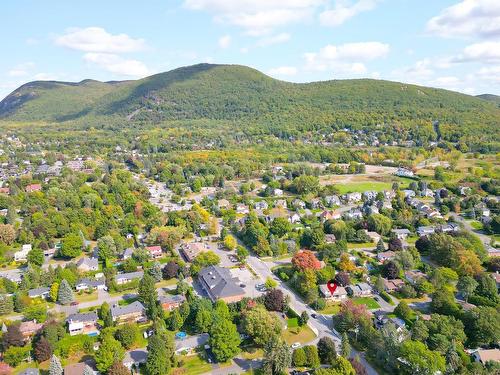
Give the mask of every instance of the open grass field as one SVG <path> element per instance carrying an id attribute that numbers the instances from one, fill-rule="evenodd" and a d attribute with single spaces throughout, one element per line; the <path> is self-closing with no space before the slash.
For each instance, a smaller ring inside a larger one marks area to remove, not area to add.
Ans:
<path id="1" fill-rule="evenodd" d="M 376 246 L 376 244 L 372 242 L 367 242 L 365 243 L 348 243 L 347 245 L 348 249 L 367 248 L 375 248 Z"/>
<path id="2" fill-rule="evenodd" d="M 264 353 L 263 349 L 259 348 L 247 348 L 243 350 L 240 356 L 245 359 L 250 360 L 261 358 L 263 357 Z"/>
<path id="3" fill-rule="evenodd" d="M 314 332 L 306 325 L 299 328 L 291 328 L 284 331 L 282 335 L 284 340 L 290 345 L 296 342 L 300 342 L 302 344 L 307 343 L 313 340 L 316 336 Z"/>
<path id="4" fill-rule="evenodd" d="M 362 304 L 366 305 L 367 308 L 371 310 L 372 309 L 376 309 L 380 308 L 380 306 L 373 298 L 369 297 L 355 297 L 357 298 L 353 298 L 353 302 L 358 305 Z"/>
<path id="5" fill-rule="evenodd" d="M 94 301 L 98 299 L 98 293 L 96 292 L 94 292 L 90 294 L 88 294 L 84 292 L 85 293 L 79 294 L 75 294 L 75 300 L 81 303 L 83 302 L 87 302 Z"/>
<path id="6" fill-rule="evenodd" d="M 389 182 L 383 182 L 373 181 L 374 182 L 367 181 L 364 182 L 353 182 L 347 183 L 335 184 L 335 186 L 339 191 L 340 194 L 343 194 L 351 192 L 362 192 L 370 190 L 379 192 L 386 190 L 390 190 L 393 184 Z"/>

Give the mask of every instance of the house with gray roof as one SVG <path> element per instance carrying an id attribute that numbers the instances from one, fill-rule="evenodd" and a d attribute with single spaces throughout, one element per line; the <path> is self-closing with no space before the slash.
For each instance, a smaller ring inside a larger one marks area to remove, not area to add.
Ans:
<path id="1" fill-rule="evenodd" d="M 105 279 L 91 279 L 85 278 L 80 280 L 79 280 L 75 286 L 76 291 L 87 290 L 106 290 Z"/>
<path id="2" fill-rule="evenodd" d="M 240 301 L 244 297 L 245 293 L 240 284 L 239 279 L 233 277 L 229 269 L 217 266 L 208 266 L 201 270 L 198 275 L 198 279 L 202 287 L 207 293 L 209 298 L 214 302 L 220 299 L 228 303 Z"/>
<path id="3" fill-rule="evenodd" d="M 138 272 L 134 272 L 118 274 L 115 276 L 115 280 L 118 285 L 126 284 L 135 280 L 141 279 L 143 277 L 144 273 L 143 271 L 136 271 Z"/>
<path id="4" fill-rule="evenodd" d="M 90 312 L 86 313 L 78 313 L 72 314 L 65 320 L 68 324 L 68 330 L 71 336 L 81 334 L 85 334 L 90 336 L 94 336 L 99 334 L 99 330 L 97 325 L 98 315 L 94 312 Z"/>
<path id="5" fill-rule="evenodd" d="M 28 292 L 28 296 L 31 298 L 47 298 L 50 294 L 50 288 L 48 287 L 40 287 L 42 288 L 37 288 L 29 290 Z"/>
<path id="6" fill-rule="evenodd" d="M 139 322 L 145 320 L 145 308 L 140 301 L 136 301 L 130 304 L 121 306 L 116 304 L 111 307 L 111 314 L 113 321 L 119 324 L 131 322 Z"/>
<path id="7" fill-rule="evenodd" d="M 98 259 L 96 258 L 91 258 L 85 257 L 80 259 L 77 263 L 77 269 L 84 272 L 95 271 L 99 270 L 98 269 Z"/>

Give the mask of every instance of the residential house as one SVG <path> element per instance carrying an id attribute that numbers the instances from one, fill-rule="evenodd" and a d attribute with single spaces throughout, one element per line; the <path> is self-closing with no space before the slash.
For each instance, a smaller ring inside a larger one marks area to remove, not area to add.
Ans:
<path id="1" fill-rule="evenodd" d="M 249 213 L 249 207 L 244 204 L 240 203 L 236 205 L 236 210 L 237 214 L 243 214 L 245 215 Z"/>
<path id="2" fill-rule="evenodd" d="M 394 190 L 385 190 L 381 193 L 383 193 L 385 199 L 390 201 L 391 200 L 394 198 L 395 198 L 396 194 Z"/>
<path id="3" fill-rule="evenodd" d="M 83 257 L 77 263 L 77 269 L 80 271 L 85 272 L 96 271 L 99 269 L 98 260 L 97 258 L 93 258 Z"/>
<path id="4" fill-rule="evenodd" d="M 359 192 L 351 192 L 353 193 L 348 193 L 343 196 L 344 200 L 351 204 L 354 203 L 361 201 L 362 197 L 361 193 Z"/>
<path id="5" fill-rule="evenodd" d="M 383 278 L 384 288 L 386 292 L 393 292 L 397 291 L 405 284 L 403 280 L 399 279 L 392 279 L 390 280 Z"/>
<path id="6" fill-rule="evenodd" d="M 128 368 L 130 370 L 136 369 L 137 370 L 142 364 L 146 363 L 148 355 L 148 353 L 146 349 L 136 349 L 126 352 L 124 358 L 122 362 L 124 366 Z M 139 373 L 138 370 L 137 373 Z"/>
<path id="7" fill-rule="evenodd" d="M 435 233 L 435 228 L 431 226 L 421 226 L 417 228 L 417 233 L 419 237 L 430 235 L 434 233 Z"/>
<path id="8" fill-rule="evenodd" d="M 331 207 L 336 206 L 340 206 L 341 204 L 340 198 L 339 197 L 335 195 L 330 195 L 332 196 L 328 196 L 324 197 L 324 200 L 327 206 Z"/>
<path id="9" fill-rule="evenodd" d="M 284 193 L 282 189 L 277 188 L 275 189 L 274 189 L 272 193 L 274 197 L 275 196 L 283 196 L 283 192 Z"/>
<path id="10" fill-rule="evenodd" d="M 470 194 L 472 190 L 471 187 L 467 186 L 461 186 L 460 185 L 459 190 L 460 195 L 465 196 L 469 195 Z"/>
<path id="11" fill-rule="evenodd" d="M 403 177 L 410 177 L 408 178 L 414 177 L 414 172 L 411 170 L 406 168 L 400 167 L 400 169 L 399 167 L 395 173 L 396 176 Z"/>
<path id="12" fill-rule="evenodd" d="M 351 285 L 345 288 L 355 297 L 362 297 L 371 296 L 372 294 L 372 290 L 371 286 L 367 283 L 361 282 L 363 283 L 358 283 L 355 285 Z"/>
<path id="13" fill-rule="evenodd" d="M 388 250 L 390 251 L 381 252 L 377 254 L 377 258 L 379 262 L 384 263 L 384 262 L 393 258 L 397 255 L 396 254 L 394 251 Z"/>
<path id="14" fill-rule="evenodd" d="M 76 283 L 75 289 L 78 291 L 87 290 L 107 290 L 107 288 L 105 284 L 105 279 L 91 279 L 85 278 L 80 280 Z"/>
<path id="15" fill-rule="evenodd" d="M 403 191 L 405 198 L 411 198 L 416 196 L 416 194 L 414 190 L 405 189 L 404 191 L 403 189 Z"/>
<path id="16" fill-rule="evenodd" d="M 490 209 L 483 203 L 478 203 L 480 204 L 476 205 L 474 209 L 475 209 L 476 216 L 487 217 L 489 217 L 491 213 Z"/>
<path id="17" fill-rule="evenodd" d="M 306 207 L 306 203 L 303 201 L 299 199 L 296 199 L 292 202 L 292 206 L 296 209 L 304 209 Z"/>
<path id="18" fill-rule="evenodd" d="M 428 197 L 433 198 L 435 195 L 434 191 L 430 189 L 426 188 L 421 191 L 421 196 L 426 197 Z"/>
<path id="19" fill-rule="evenodd" d="M 37 323 L 35 319 L 31 321 L 26 321 L 21 323 L 19 327 L 19 329 L 25 341 L 28 341 L 42 328 L 43 324 L 41 323 Z"/>
<path id="20" fill-rule="evenodd" d="M 27 259 L 28 254 L 32 249 L 32 245 L 30 244 L 25 244 L 24 246 L 23 244 L 21 250 L 14 253 L 14 260 L 17 262 L 26 261 Z"/>
<path id="21" fill-rule="evenodd" d="M 268 203 L 264 200 L 260 201 L 259 201 L 254 204 L 254 208 L 257 210 L 264 210 L 268 209 L 269 206 Z"/>
<path id="22" fill-rule="evenodd" d="M 122 285 L 133 281 L 136 280 L 142 279 L 143 275 L 144 277 L 144 272 L 142 271 L 136 271 L 138 272 L 134 272 L 118 274 L 115 277 L 115 281 L 117 285 Z"/>
<path id="23" fill-rule="evenodd" d="M 366 215 L 378 214 L 379 213 L 379 209 L 377 204 L 373 203 L 375 204 L 365 204 L 362 208 L 362 212 Z"/>
<path id="24" fill-rule="evenodd" d="M 42 190 L 42 188 L 41 184 L 31 184 L 27 186 L 26 187 L 25 189 L 27 193 L 30 193 L 40 191 Z"/>
<path id="25" fill-rule="evenodd" d="M 379 242 L 381 238 L 381 235 L 376 232 L 372 231 L 365 230 L 366 235 L 371 239 L 371 242 L 375 243 L 375 244 Z"/>
<path id="26" fill-rule="evenodd" d="M 134 248 L 129 248 L 125 249 L 121 257 L 122 257 L 123 260 L 127 260 L 127 259 L 131 258 L 134 252 Z"/>
<path id="27" fill-rule="evenodd" d="M 402 241 L 406 240 L 407 238 L 411 233 L 408 229 L 392 229 L 391 231 L 396 237 Z"/>
<path id="28" fill-rule="evenodd" d="M 28 296 L 31 298 L 42 298 L 46 299 L 50 294 L 50 288 L 48 287 L 40 287 L 42 288 L 37 288 L 29 290 L 28 292 Z"/>
<path id="29" fill-rule="evenodd" d="M 401 318 L 393 317 L 389 318 L 386 313 L 387 312 L 382 311 L 378 311 L 374 313 L 375 321 L 375 327 L 378 329 L 382 329 L 385 325 L 389 324 L 393 324 L 396 328 L 396 332 L 398 335 L 398 341 L 401 342 L 406 338 L 405 331 L 406 333 L 406 324 Z"/>
<path id="30" fill-rule="evenodd" d="M 405 272 L 404 274 L 406 279 L 409 282 L 413 285 L 414 285 L 421 279 L 425 279 L 427 275 L 419 270 L 410 270 Z"/>
<path id="31" fill-rule="evenodd" d="M 198 255 L 207 250 L 207 248 L 205 244 L 200 242 L 192 242 L 190 243 L 186 243 L 181 246 L 180 251 L 180 252 L 184 259 L 188 262 L 192 262 Z"/>
<path id="32" fill-rule="evenodd" d="M 334 211 L 326 210 L 322 212 L 321 212 L 319 216 L 321 222 L 324 222 L 330 220 L 337 220 L 341 218 L 341 213 L 338 211 Z"/>
<path id="33" fill-rule="evenodd" d="M 286 209 L 287 207 L 287 201 L 283 199 L 279 199 L 274 202 L 274 206 L 276 207 L 280 207 Z"/>
<path id="34" fill-rule="evenodd" d="M 64 375 L 83 375 L 85 371 L 87 364 L 83 362 L 78 362 L 80 363 L 76 363 L 68 365 L 64 368 Z"/>
<path id="35" fill-rule="evenodd" d="M 377 192 L 375 191 L 366 191 L 362 194 L 365 199 L 366 200 L 368 201 L 375 200 L 377 196 Z"/>
<path id="36" fill-rule="evenodd" d="M 319 285 L 320 293 L 321 294 L 323 298 L 333 301 L 337 302 L 345 300 L 349 297 L 345 288 L 341 286 L 338 286 L 332 294 L 326 284 L 321 284 L 323 285 Z"/>
<path id="37" fill-rule="evenodd" d="M 195 351 L 196 348 L 202 348 L 208 344 L 209 339 L 209 335 L 206 333 L 202 333 L 202 334 L 190 336 L 180 340 L 175 340 L 175 353 L 178 355 L 185 354 L 189 354 Z"/>
<path id="38" fill-rule="evenodd" d="M 310 208 L 313 209 L 320 209 L 322 207 L 322 203 L 320 198 L 314 198 L 310 200 Z"/>
<path id="39" fill-rule="evenodd" d="M 178 308 L 182 303 L 186 301 L 186 298 L 182 295 L 174 295 L 166 294 L 168 295 L 163 295 L 159 296 L 159 300 L 160 304 L 165 311 L 171 311 L 175 308 Z"/>
<path id="40" fill-rule="evenodd" d="M 153 259 L 159 258 L 162 257 L 163 254 L 161 246 L 157 245 L 153 246 L 148 246 L 145 248 Z"/>
<path id="41" fill-rule="evenodd" d="M 230 270 L 217 266 L 209 266 L 199 270 L 198 279 L 203 289 L 205 290 L 212 302 L 221 299 L 227 303 L 240 301 L 245 296 L 245 292 L 240 286 L 240 281 L 231 274 Z"/>
<path id="42" fill-rule="evenodd" d="M 231 204 L 228 200 L 224 199 L 219 199 L 217 205 L 219 209 L 227 209 L 231 208 Z"/>
<path id="43" fill-rule="evenodd" d="M 446 224 L 442 224 L 437 226 L 436 229 L 437 232 L 448 233 L 454 232 L 458 232 L 460 229 L 459 225 L 455 223 L 448 223 Z"/>
<path id="44" fill-rule="evenodd" d="M 299 214 L 295 213 L 293 213 L 288 219 L 289 222 L 293 224 L 298 223 L 301 221 L 301 216 Z"/>
<path id="45" fill-rule="evenodd" d="M 70 335 L 72 336 L 80 334 L 83 334 L 91 336 L 95 336 L 99 334 L 99 330 L 97 325 L 98 315 L 94 312 L 88 312 L 86 313 L 78 313 L 72 314 L 65 320 L 68 324 L 68 330 Z"/>
<path id="46" fill-rule="evenodd" d="M 352 209 L 344 213 L 344 217 L 347 219 L 352 220 L 359 220 L 363 218 L 363 213 L 358 209 Z"/>
<path id="47" fill-rule="evenodd" d="M 116 304 L 111 307 L 111 314 L 113 321 L 119 324 L 125 323 L 140 322 L 145 320 L 145 309 L 141 302 L 136 301 L 128 305 L 121 306 Z"/>
<path id="48" fill-rule="evenodd" d="M 479 349 L 473 353 L 472 354 L 473 357 L 476 362 L 479 362 L 484 365 L 488 362 L 500 362 L 500 349 L 496 348 L 492 349 Z"/>
<path id="49" fill-rule="evenodd" d="M 500 274 L 498 271 L 494 273 L 491 273 L 492 278 L 494 279 L 496 283 L 497 289 L 498 290 L 500 291 Z"/>

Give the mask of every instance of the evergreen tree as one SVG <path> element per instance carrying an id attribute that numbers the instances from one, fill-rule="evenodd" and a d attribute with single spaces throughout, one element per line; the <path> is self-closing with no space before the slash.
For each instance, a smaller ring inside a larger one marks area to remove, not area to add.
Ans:
<path id="1" fill-rule="evenodd" d="M 341 355 L 346 358 L 349 358 L 351 351 L 351 346 L 349 342 L 348 336 L 347 336 L 346 332 L 343 332 L 342 334 L 341 347 Z"/>
<path id="2" fill-rule="evenodd" d="M 8 326 L 7 331 L 2 337 L 4 350 L 10 347 L 11 346 L 15 346 L 19 347 L 24 346 L 24 338 L 20 330 L 19 325 L 20 324 L 10 324 L 12 325 Z"/>
<path id="3" fill-rule="evenodd" d="M 4 315 L 12 313 L 14 309 L 14 304 L 12 298 L 6 295 L 2 294 L 1 296 L 0 294 L 0 315 Z"/>
<path id="4" fill-rule="evenodd" d="M 148 317 L 153 321 L 159 313 L 157 303 L 158 295 L 155 287 L 155 283 L 153 277 L 146 273 L 141 280 L 138 288 L 139 300 L 145 307 L 147 312 Z"/>
<path id="5" fill-rule="evenodd" d="M 125 352 L 119 341 L 118 341 L 109 333 L 105 333 L 98 351 L 95 353 L 96 368 L 102 373 L 106 372 L 112 365 L 114 363 L 118 361 L 122 361 L 125 354 Z"/>
<path id="6" fill-rule="evenodd" d="M 292 362 L 295 367 L 302 367 L 306 365 L 307 360 L 306 355 L 304 351 L 304 349 L 299 347 L 300 348 L 295 349 L 292 356 Z"/>
<path id="7" fill-rule="evenodd" d="M 148 356 L 145 366 L 146 372 L 147 375 L 167 375 L 171 369 L 173 353 L 174 349 L 173 338 L 169 335 L 165 333 L 160 334 L 156 334 L 150 337 L 147 348 Z"/>
<path id="8" fill-rule="evenodd" d="M 56 302 L 57 300 L 59 288 L 59 283 L 55 282 L 51 285 L 50 290 L 50 298 L 52 302 Z"/>
<path id="9" fill-rule="evenodd" d="M 182 327 L 183 323 L 183 319 L 181 315 L 180 314 L 179 309 L 175 309 L 170 315 L 168 318 L 168 325 L 170 329 L 170 330 L 174 331 L 178 330 Z"/>
<path id="10" fill-rule="evenodd" d="M 290 348 L 288 344 L 278 337 L 273 337 L 273 339 L 267 341 L 264 348 L 264 362 L 263 366 L 265 374 L 280 374 L 286 371 L 290 367 L 292 360 L 292 354 Z"/>
<path id="11" fill-rule="evenodd" d="M 155 282 L 160 282 L 162 279 L 162 272 L 161 265 L 159 262 L 155 262 L 148 271 L 148 272 L 153 278 Z"/>
<path id="12" fill-rule="evenodd" d="M 100 310 L 99 311 L 99 316 L 104 322 L 105 327 L 109 327 L 113 326 L 113 321 L 111 313 L 109 304 L 105 301 L 101 306 Z"/>
<path id="13" fill-rule="evenodd" d="M 58 292 L 58 302 L 63 305 L 66 305 L 70 303 L 74 300 L 73 293 L 71 287 L 66 279 L 63 279 L 59 287 Z"/>
<path id="14" fill-rule="evenodd" d="M 380 238 L 376 246 L 376 251 L 377 253 L 384 252 L 385 250 L 385 245 L 382 239 L 383 238 Z"/>
<path id="15" fill-rule="evenodd" d="M 63 368 L 59 359 L 59 358 L 54 355 L 52 355 L 49 367 L 49 375 L 63 375 Z"/>

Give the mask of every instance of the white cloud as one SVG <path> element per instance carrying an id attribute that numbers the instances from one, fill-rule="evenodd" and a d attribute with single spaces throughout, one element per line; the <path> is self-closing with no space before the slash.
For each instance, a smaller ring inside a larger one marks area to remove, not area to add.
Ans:
<path id="1" fill-rule="evenodd" d="M 361 42 L 359 43 L 349 43 L 337 46 L 333 45 L 328 45 L 320 49 L 320 52 L 307 53 L 304 55 L 306 62 L 306 69 L 319 71 L 334 70 L 338 73 L 364 74 L 368 71 L 364 63 L 372 60 L 386 56 L 389 51 L 389 45 L 378 42 Z"/>
<path id="2" fill-rule="evenodd" d="M 271 76 L 279 76 L 277 77 L 284 76 L 293 76 L 297 74 L 298 70 L 296 67 L 290 66 L 283 66 L 271 69 L 266 73 Z"/>
<path id="3" fill-rule="evenodd" d="M 500 1 L 496 0 L 464 0 L 445 9 L 437 16 L 432 18 L 428 21 L 426 29 L 429 33 L 445 37 L 480 37 L 487 38 L 500 36 Z"/>
<path id="4" fill-rule="evenodd" d="M 126 59 L 118 55 L 105 53 L 90 52 L 85 54 L 83 58 L 87 62 L 95 64 L 112 73 L 120 75 L 124 75 L 136 77 L 143 77 L 151 74 L 147 67 L 141 61 L 130 59 Z"/>
<path id="5" fill-rule="evenodd" d="M 365 12 L 371 10 L 376 7 L 377 1 L 375 0 L 360 0 L 353 3 L 349 1 L 341 0 L 343 1 L 337 0 L 333 8 L 324 11 L 319 15 L 320 23 L 325 26 L 338 26 L 342 24 L 351 18 L 362 12 Z"/>
<path id="6" fill-rule="evenodd" d="M 261 47 L 273 45 L 283 43 L 289 41 L 291 37 L 290 34 L 286 33 L 281 33 L 279 34 L 274 35 L 267 37 L 261 38 L 257 43 L 257 45 Z"/>
<path id="7" fill-rule="evenodd" d="M 184 5 L 189 9 L 200 11 L 206 11 L 212 13 L 216 22 L 226 23 L 243 28 L 248 35 L 256 36 L 260 36 L 272 33 L 274 29 L 293 23 L 301 22 L 311 18 L 316 8 L 320 5 L 324 4 L 325 0 L 215 0 L 185 0 Z"/>
<path id="8" fill-rule="evenodd" d="M 500 42 L 491 42 L 482 42 L 473 44 L 468 46 L 464 48 L 463 53 L 451 59 L 452 62 L 464 62 L 473 61 L 477 62 L 486 63 L 496 62 L 500 61 Z"/>
<path id="9" fill-rule="evenodd" d="M 229 35 L 225 35 L 220 38 L 219 37 L 218 43 L 219 47 L 224 49 L 229 47 L 231 43 L 231 36 Z"/>
<path id="10" fill-rule="evenodd" d="M 27 63 L 23 63 L 16 66 L 12 69 L 7 72 L 7 75 L 11 77 L 20 77 L 27 76 L 30 72 L 35 66 L 36 65 L 32 62 L 25 62 Z"/>
<path id="11" fill-rule="evenodd" d="M 72 28 L 67 30 L 65 34 L 56 38 L 55 43 L 60 46 L 82 51 L 87 52 L 118 53 L 132 52 L 144 49 L 145 45 L 145 41 L 142 39 L 136 39 L 132 38 L 126 34 L 118 34 L 114 35 L 109 33 L 104 29 L 100 27 L 88 27 L 83 29 L 79 28 Z"/>

